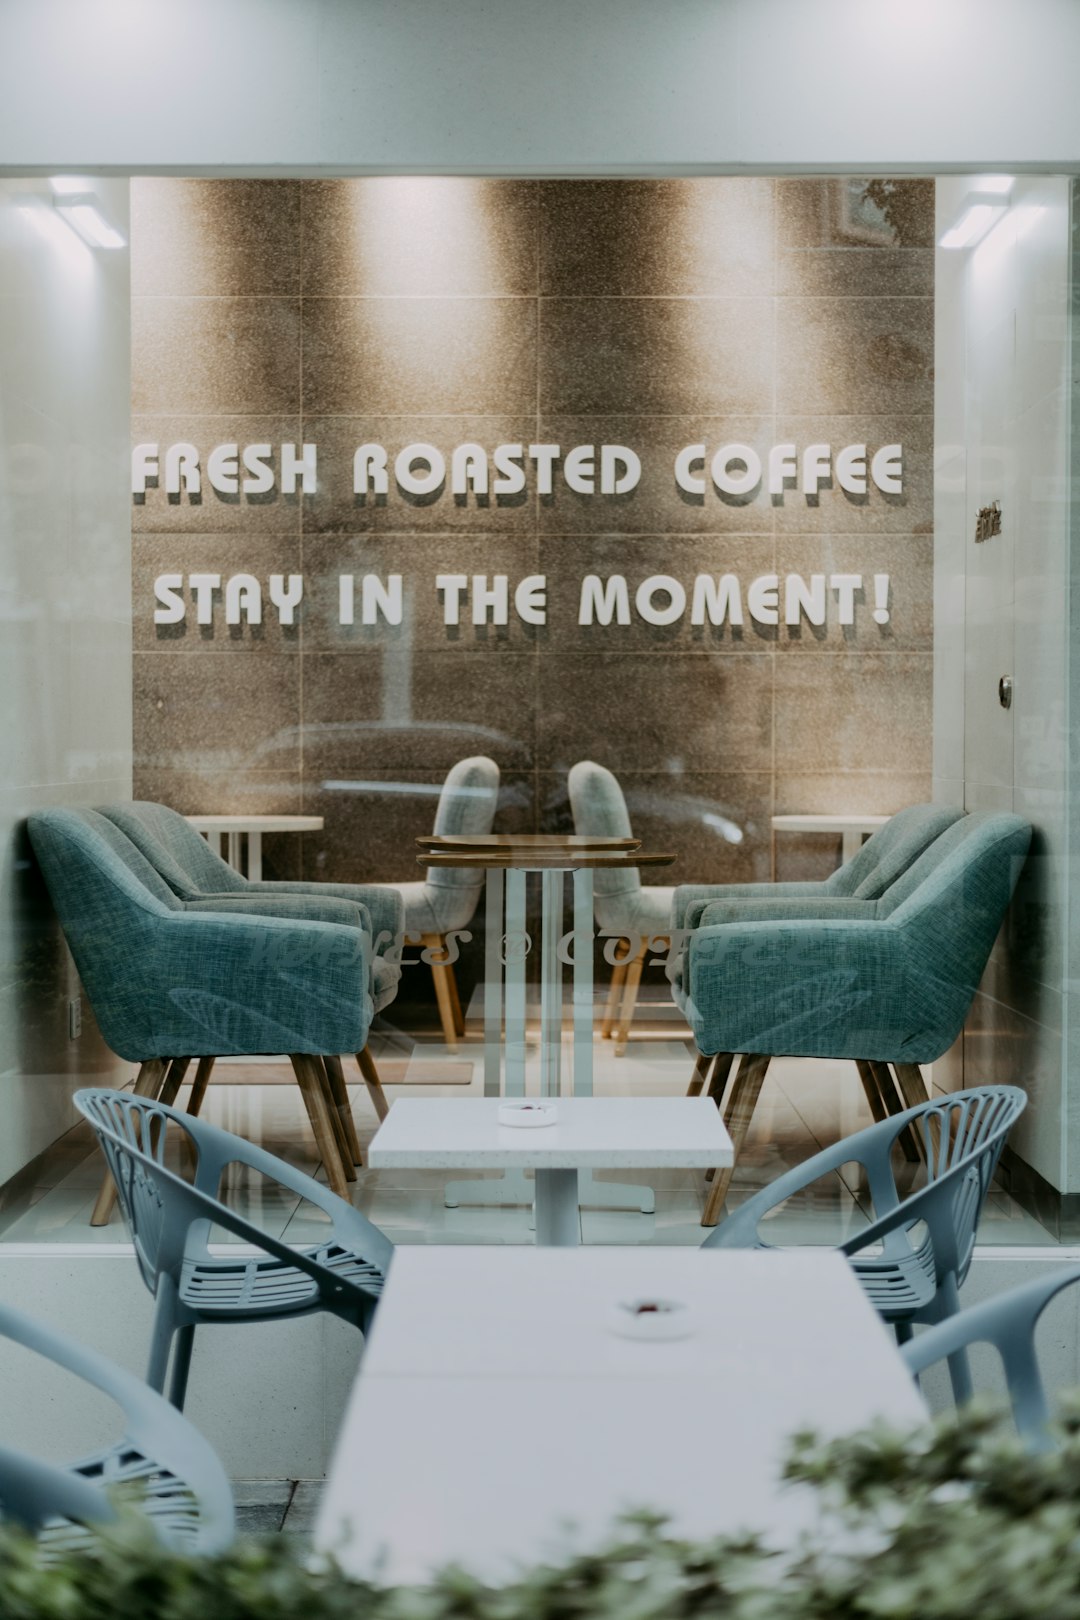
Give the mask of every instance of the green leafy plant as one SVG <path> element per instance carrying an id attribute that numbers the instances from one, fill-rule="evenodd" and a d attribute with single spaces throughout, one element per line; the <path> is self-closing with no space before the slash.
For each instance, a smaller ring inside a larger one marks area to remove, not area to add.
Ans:
<path id="1" fill-rule="evenodd" d="M 1080 1402 L 1064 1411 L 1053 1452 L 1029 1456 L 995 1410 L 975 1407 L 959 1426 L 946 1420 L 913 1436 L 876 1429 L 825 1445 L 803 1435 L 794 1444 L 787 1477 L 814 1492 L 820 1512 L 814 1529 L 792 1555 L 771 1554 L 754 1536 L 723 1535 L 703 1544 L 671 1537 L 660 1518 L 642 1514 L 623 1520 L 609 1544 L 531 1569 L 504 1585 L 492 1586 L 459 1569 L 448 1569 L 423 1588 L 394 1588 L 350 1580 L 331 1560 L 313 1559 L 287 1537 L 239 1542 L 226 1556 L 204 1561 L 164 1557 L 142 1521 L 130 1513 L 97 1539 L 91 1552 L 46 1566 L 34 1541 L 8 1530 L 0 1532 L 0 1617 L 7 1620 L 503 1620 L 854 1620 L 1080 1620 Z"/>

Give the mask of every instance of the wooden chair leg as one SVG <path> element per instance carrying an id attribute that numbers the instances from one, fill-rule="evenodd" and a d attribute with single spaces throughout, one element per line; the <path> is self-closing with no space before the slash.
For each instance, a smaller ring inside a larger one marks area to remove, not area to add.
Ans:
<path id="1" fill-rule="evenodd" d="M 886 1118 L 887 1110 L 872 1066 L 867 1060 L 856 1060 L 856 1065 L 862 1086 L 875 1123 L 880 1123 Z"/>
<path id="2" fill-rule="evenodd" d="M 449 1050 L 455 1053 L 458 1049 L 458 1031 L 455 1017 L 456 985 L 452 990 L 449 983 L 450 971 L 445 961 L 445 940 L 441 934 L 421 934 L 421 945 L 431 951 L 440 950 L 444 960 L 433 959 L 430 964 L 444 1040 Z"/>
<path id="3" fill-rule="evenodd" d="M 344 1119 L 336 1102 L 325 1059 L 320 1057 L 314 1060 L 316 1070 L 326 1101 L 337 1149 L 343 1172 L 347 1181 L 353 1182 L 357 1179 L 353 1156 Z"/>
<path id="4" fill-rule="evenodd" d="M 732 1142 L 736 1161 L 747 1134 L 771 1059 L 766 1054 L 744 1054 L 735 1078 L 725 1119 Z M 714 1178 L 702 1218 L 702 1225 L 711 1227 L 717 1224 L 734 1171 L 734 1164 L 720 1170 Z"/>
<path id="5" fill-rule="evenodd" d="M 363 1164 L 362 1155 L 340 1057 L 333 1055 L 323 1058 L 334 1107 L 341 1121 L 344 1131 L 346 1151 L 353 1165 L 358 1166 Z"/>
<path id="6" fill-rule="evenodd" d="M 699 1054 L 696 1059 L 687 1093 L 688 1097 L 696 1097 L 701 1093 L 708 1079 L 711 1070 L 715 1062 L 715 1055 Z"/>
<path id="7" fill-rule="evenodd" d="M 609 1039 L 614 1027 L 632 949 L 627 941 L 628 948 L 624 956 L 616 960 L 612 968 L 612 973 L 601 1026 L 601 1039 Z"/>
<path id="8" fill-rule="evenodd" d="M 318 1153 L 325 1167 L 331 1189 L 341 1198 L 348 1200 L 348 1183 L 335 1132 L 328 1096 L 328 1086 L 320 1060 L 307 1054 L 293 1054 L 290 1058 L 312 1128 Z"/>
<path id="9" fill-rule="evenodd" d="M 169 1059 L 153 1059 L 141 1064 L 133 1090 L 136 1095 L 156 1098 L 165 1080 Z M 90 1220 L 91 1226 L 103 1226 L 108 1222 L 117 1197 L 117 1189 L 110 1171 L 106 1171 Z"/>
<path id="10" fill-rule="evenodd" d="M 719 1053 L 716 1058 L 709 1086 L 708 1093 L 719 1109 L 734 1061 L 734 1053 Z"/>
<path id="11" fill-rule="evenodd" d="M 170 1064 L 158 1098 L 160 1102 L 168 1106 L 174 1106 L 179 1091 L 192 1061 L 191 1057 L 175 1058 Z"/>
<path id="12" fill-rule="evenodd" d="M 906 1107 L 898 1087 L 896 1079 L 888 1063 L 881 1061 L 874 1061 L 870 1064 L 887 1112 L 891 1115 L 902 1113 Z M 915 1164 L 924 1156 L 921 1134 L 907 1126 L 900 1136 L 900 1145 L 906 1162 Z"/>
<path id="13" fill-rule="evenodd" d="M 636 954 L 628 964 L 622 989 L 621 1006 L 614 1034 L 614 1056 L 620 1057 L 625 1055 L 639 987 L 649 943 L 645 938 Z"/>
<path id="14" fill-rule="evenodd" d="M 893 1067 L 900 1092 L 904 1100 L 905 1107 L 912 1108 L 926 1103 L 929 1099 L 929 1091 L 918 1064 L 895 1063 Z M 927 1158 L 927 1147 L 924 1129 L 914 1129 L 904 1134 L 913 1135 L 920 1159 Z M 940 1130 L 936 1120 L 931 1120 L 929 1124 L 932 1136 L 931 1145 L 936 1156 L 940 1144 L 939 1138 Z"/>
<path id="15" fill-rule="evenodd" d="M 204 1056 L 199 1059 L 188 1105 L 188 1112 L 194 1116 L 198 1116 L 202 1107 L 215 1062 L 215 1058 L 211 1056 Z"/>
<path id="16" fill-rule="evenodd" d="M 462 1040 L 465 1036 L 465 1023 L 459 995 L 455 972 L 453 966 L 448 962 L 444 968 L 446 986 L 449 993 L 454 1027 L 457 1037 Z"/>
<path id="17" fill-rule="evenodd" d="M 380 1121 L 385 1119 L 389 1110 L 381 1080 L 369 1049 L 366 1045 L 363 1050 L 356 1055 L 359 1067 L 370 1097 Z"/>

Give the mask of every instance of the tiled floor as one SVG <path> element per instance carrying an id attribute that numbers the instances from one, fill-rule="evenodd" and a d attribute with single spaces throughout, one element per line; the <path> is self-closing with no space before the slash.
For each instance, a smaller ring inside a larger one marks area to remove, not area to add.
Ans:
<path id="1" fill-rule="evenodd" d="M 871 1122 L 853 1064 L 786 1059 L 773 1062 L 728 1197 L 736 1203 L 827 1145 Z M 118 1216 L 105 1228 L 90 1228 L 89 1216 L 101 1177 L 101 1162 L 85 1126 L 60 1139 L 33 1176 L 0 1192 L 0 1242 L 116 1243 L 125 1237 Z M 444 1207 L 444 1176 L 436 1171 L 361 1171 L 352 1193 L 355 1202 L 398 1243 L 529 1243 L 532 1239 L 529 1210 L 523 1207 Z M 206 1117 L 272 1150 L 312 1174 L 321 1173 L 307 1120 L 287 1062 L 218 1066 L 207 1098 Z M 656 1214 L 582 1208 L 581 1227 L 584 1243 L 698 1244 L 705 1235 L 700 1223 L 705 1187 L 699 1172 L 611 1172 L 602 1180 L 649 1183 L 656 1191 Z M 597 1040 L 594 1078 L 596 1094 L 683 1095 L 692 1065 L 688 1046 L 668 1024 L 642 1019 L 641 1034 L 621 1060 Z M 482 1047 L 473 1038 L 453 1057 L 434 1038 L 414 1044 L 411 1061 L 401 1034 L 373 1038 L 372 1049 L 388 1082 L 388 1095 L 476 1095 L 482 1090 Z M 869 1218 L 865 1191 L 850 1167 L 813 1184 L 769 1219 L 769 1238 L 780 1243 L 834 1244 L 860 1228 Z M 226 1191 L 235 1208 L 285 1241 L 302 1242 L 320 1235 L 322 1215 L 283 1190 L 246 1175 L 236 1176 Z M 992 1193 L 980 1232 L 984 1244 L 1051 1245 L 1051 1235 L 1004 1194 Z M 362 1145 L 366 1146 L 378 1122 L 354 1066 L 350 1090 Z M 440 1087 L 429 1082 L 444 1070 L 453 1083 Z M 472 1063 L 472 1081 L 461 1084 Z"/>

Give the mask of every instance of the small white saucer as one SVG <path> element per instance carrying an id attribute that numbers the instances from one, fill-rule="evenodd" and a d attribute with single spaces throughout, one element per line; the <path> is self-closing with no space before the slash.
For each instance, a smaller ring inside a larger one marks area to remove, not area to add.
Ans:
<path id="1" fill-rule="evenodd" d="M 696 1314 L 692 1308 L 679 1301 L 655 1296 L 651 1296 L 619 1302 L 614 1308 L 609 1319 L 609 1330 L 620 1337 L 644 1341 L 666 1341 L 682 1339 L 692 1336 L 697 1330 Z"/>
<path id="2" fill-rule="evenodd" d="M 554 1125 L 558 1118 L 557 1104 L 553 1102 L 529 1101 L 514 1101 L 500 1103 L 497 1116 L 499 1125 L 517 1128 L 539 1128 Z"/>

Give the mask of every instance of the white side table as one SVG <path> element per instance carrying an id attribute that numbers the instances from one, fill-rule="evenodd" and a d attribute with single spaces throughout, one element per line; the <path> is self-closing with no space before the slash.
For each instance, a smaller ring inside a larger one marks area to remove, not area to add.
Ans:
<path id="1" fill-rule="evenodd" d="M 241 836 L 246 834 L 248 838 L 246 875 L 250 881 L 260 881 L 262 877 L 262 837 L 263 833 L 321 831 L 325 820 L 319 816 L 289 815 L 223 815 L 192 815 L 185 818 L 196 830 L 206 836 L 212 849 L 238 871 L 243 871 L 241 856 Z M 222 848 L 222 839 L 227 837 L 227 854 Z"/>
<path id="2" fill-rule="evenodd" d="M 773 837 L 771 854 L 772 878 L 776 880 L 776 832 L 840 833 L 842 837 L 842 862 L 846 865 L 858 852 L 863 840 L 892 818 L 884 815 L 868 815 L 787 814 L 772 816 L 771 823 Z"/>
<path id="3" fill-rule="evenodd" d="M 498 1123 L 499 1099 L 397 1099 L 371 1142 L 368 1162 L 373 1168 L 494 1169 L 535 1172 L 536 1244 L 563 1247 L 580 1244 L 578 1171 L 667 1167 L 703 1169 L 733 1165 L 733 1146 L 716 1107 L 710 1098 L 607 1098 L 575 1097 L 556 1100 L 557 1123 L 539 1128 L 516 1128 Z M 451 1206 L 457 1202 L 453 1182 L 447 1187 L 446 1200 Z"/>

